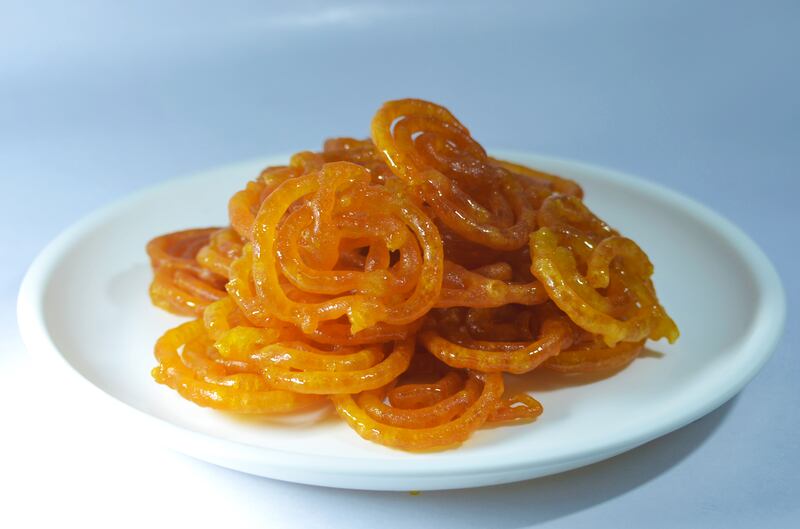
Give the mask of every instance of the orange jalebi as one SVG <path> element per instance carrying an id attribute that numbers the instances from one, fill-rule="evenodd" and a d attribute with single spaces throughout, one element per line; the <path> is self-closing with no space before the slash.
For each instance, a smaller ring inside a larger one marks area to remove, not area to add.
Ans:
<path id="1" fill-rule="evenodd" d="M 182 315 L 201 315 L 205 306 L 211 302 L 226 296 L 224 288 L 226 278 L 217 274 L 213 268 L 205 266 L 196 259 L 198 252 L 208 245 L 210 237 L 218 230 L 214 228 L 206 228 L 176 232 L 157 237 L 149 242 L 146 249 L 154 272 L 154 278 L 150 287 L 151 300 L 157 306 L 167 311 Z"/>
<path id="2" fill-rule="evenodd" d="M 288 413 L 333 403 L 338 415 L 363 438 L 403 450 L 433 450 L 457 446 L 483 425 L 529 422 L 542 414 L 542 405 L 527 393 L 504 395 L 504 373 L 523 374 L 541 367 L 564 374 L 606 373 L 623 368 L 639 355 L 647 339 L 678 339 L 678 329 L 658 301 L 651 279 L 653 268 L 642 248 L 604 223 L 583 205 L 581 187 L 569 179 L 491 157 L 447 109 L 425 101 L 408 99 L 385 103 L 372 121 L 372 140 L 337 138 L 326 141 L 322 152 L 297 152 L 286 166 L 269 167 L 228 200 L 229 226 L 176 232 L 152 239 L 147 248 L 155 275 L 149 291 L 154 304 L 170 312 L 197 318 L 168 331 L 157 343 L 154 378 L 199 405 L 237 413 L 260 414 Z"/>

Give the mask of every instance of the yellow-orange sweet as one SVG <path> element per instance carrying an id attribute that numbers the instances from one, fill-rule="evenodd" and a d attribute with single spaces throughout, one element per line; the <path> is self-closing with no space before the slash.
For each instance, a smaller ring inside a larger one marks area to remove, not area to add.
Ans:
<path id="1" fill-rule="evenodd" d="M 387 102 L 373 117 L 370 140 L 329 139 L 321 152 L 297 152 L 286 166 L 269 167 L 228 200 L 229 226 L 171 233 L 152 239 L 147 248 L 155 275 L 149 292 L 156 307 L 197 318 L 170 330 L 156 343 L 153 377 L 196 404 L 236 413 L 261 414 L 293 413 L 332 402 L 338 415 L 363 438 L 403 450 L 434 450 L 457 446 L 483 425 L 529 423 L 542 413 L 542 405 L 528 394 L 504 395 L 504 373 L 523 375 L 541 367 L 571 375 L 619 370 L 635 359 L 648 339 L 677 340 L 678 330 L 656 298 L 650 260 L 635 242 L 622 236 L 584 207 L 582 187 L 569 179 L 491 157 L 447 109 L 420 99 Z"/>

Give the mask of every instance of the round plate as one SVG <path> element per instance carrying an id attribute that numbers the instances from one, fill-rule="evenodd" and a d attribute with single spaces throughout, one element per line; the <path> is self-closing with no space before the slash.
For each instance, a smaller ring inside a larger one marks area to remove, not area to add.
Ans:
<path id="1" fill-rule="evenodd" d="M 470 487 L 512 482 L 559 472 L 608 458 L 682 426 L 715 409 L 741 389 L 767 360 L 782 330 L 786 303 L 778 276 L 764 254 L 736 227 L 696 202 L 661 187 L 609 170 L 538 156 L 499 152 L 498 156 L 573 178 L 585 187 L 587 204 L 602 218 L 639 243 L 657 267 L 654 279 L 661 300 L 679 325 L 682 335 L 676 346 L 655 343 L 627 369 L 601 380 L 573 379 L 538 371 L 510 383 L 537 396 L 546 412 L 533 424 L 480 430 L 458 449 L 422 454 L 405 453 L 362 440 L 329 410 L 310 415 L 277 419 L 246 419 L 198 407 L 150 379 L 154 341 L 168 328 L 182 321 L 151 306 L 147 292 L 151 274 L 144 248 L 150 238 L 172 230 L 226 224 L 227 199 L 266 165 L 284 163 L 287 157 L 248 162 L 165 183 L 132 196 L 90 216 L 61 235 L 38 256 L 23 281 L 18 306 L 21 334 L 30 352 L 77 375 L 83 386 L 92 385 L 119 405 L 105 409 L 128 416 L 137 430 L 145 428 L 178 450 L 206 461 L 250 473 L 295 482 L 337 487 L 379 490 L 425 490 Z"/>

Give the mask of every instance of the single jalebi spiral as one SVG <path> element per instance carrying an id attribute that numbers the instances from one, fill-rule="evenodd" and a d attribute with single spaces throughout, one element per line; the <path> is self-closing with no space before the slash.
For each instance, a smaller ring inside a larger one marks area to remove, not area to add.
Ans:
<path id="1" fill-rule="evenodd" d="M 211 268 L 203 266 L 196 258 L 199 251 L 209 243 L 209 238 L 217 231 L 216 227 L 181 231 L 160 236 L 150 241 L 146 248 L 154 273 L 154 278 L 150 286 L 151 301 L 157 306 L 167 311 L 182 315 L 201 315 L 205 307 L 211 302 L 227 296 L 224 289 L 225 277 L 218 274 Z"/>
<path id="2" fill-rule="evenodd" d="M 527 393 L 505 395 L 504 373 L 520 375 L 542 368 L 561 374 L 605 374 L 624 368 L 639 355 L 647 339 L 678 339 L 678 329 L 658 301 L 651 278 L 653 267 L 642 248 L 604 223 L 584 206 L 582 187 L 567 178 L 490 157 L 448 109 L 425 101 L 409 99 L 385 103 L 372 121 L 372 139 L 330 138 L 321 151 L 296 153 L 286 166 L 268 167 L 228 200 L 229 227 L 180 231 L 155 238 L 146 246 L 155 275 L 149 291 L 155 306 L 195 319 L 168 331 L 156 344 L 153 378 L 196 404 L 230 412 L 261 415 L 299 412 L 332 403 L 338 415 L 364 439 L 407 451 L 434 450 L 457 446 L 486 424 L 518 424 L 537 419 L 543 406 Z"/>
<path id="3" fill-rule="evenodd" d="M 678 337 L 678 328 L 659 303 L 651 279 L 653 267 L 647 256 L 635 242 L 619 235 L 598 218 L 577 198 L 558 195 L 553 195 L 545 200 L 539 212 L 540 229 L 531 235 L 532 272 L 542 283 L 551 299 L 580 327 L 602 337 L 608 346 L 612 347 L 621 341 L 636 342 L 646 339 L 666 338 L 673 343 Z"/>

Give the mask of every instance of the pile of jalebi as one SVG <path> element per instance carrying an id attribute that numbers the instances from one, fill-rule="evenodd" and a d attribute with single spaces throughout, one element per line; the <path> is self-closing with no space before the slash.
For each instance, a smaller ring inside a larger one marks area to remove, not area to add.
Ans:
<path id="1" fill-rule="evenodd" d="M 647 339 L 676 341 L 679 330 L 660 305 L 650 278 L 654 268 L 637 243 L 620 235 L 585 207 L 580 186 L 570 180 L 490 157 L 447 109 L 426 101 L 408 99 L 386 103 L 372 120 L 372 140 L 329 139 L 321 152 L 300 152 L 286 166 L 269 167 L 229 200 L 230 227 L 181 231 L 153 239 L 147 247 L 155 274 L 149 293 L 155 306 L 196 318 L 169 331 L 156 343 L 154 378 L 197 404 L 236 413 L 277 415 L 332 403 L 340 416 L 364 439 L 407 450 L 426 450 L 456 446 L 484 424 L 533 421 L 543 408 L 528 394 L 505 395 L 503 373 L 522 374 L 541 367 L 564 373 L 614 372 L 637 357 Z"/>

